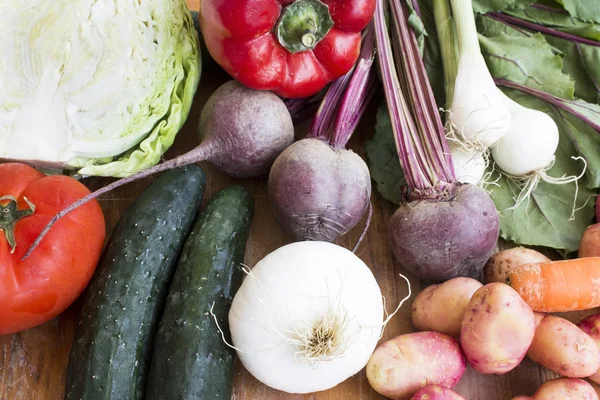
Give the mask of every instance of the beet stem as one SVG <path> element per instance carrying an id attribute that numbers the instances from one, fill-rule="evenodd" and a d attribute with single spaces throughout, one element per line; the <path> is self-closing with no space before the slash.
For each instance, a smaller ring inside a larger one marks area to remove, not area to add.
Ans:
<path id="1" fill-rule="evenodd" d="M 486 16 L 511 26 L 514 25 L 535 31 L 538 31 L 545 34 L 578 43 L 586 44 L 591 46 L 600 47 L 600 42 L 564 32 L 538 24 L 497 12 L 489 12 Z"/>
<path id="2" fill-rule="evenodd" d="M 342 97 L 356 67 L 356 64 L 349 72 L 334 81 L 329 87 L 316 113 L 306 138 L 312 138 L 325 139 L 326 143 L 331 143 L 331 137 L 333 129 L 333 124 L 337 108 L 337 105 Z"/>
<path id="3" fill-rule="evenodd" d="M 283 99 L 284 102 L 289 111 L 292 118 L 294 124 L 299 124 L 304 122 L 314 117 L 315 114 L 319 107 L 321 99 L 322 99 L 324 95 L 323 91 L 311 97 L 301 98 L 286 99 L 288 98 Z"/>
<path id="4" fill-rule="evenodd" d="M 421 14 L 420 6 L 419 5 L 418 0 L 412 0 L 411 3 L 413 9 L 419 18 L 421 18 L 422 15 Z"/>
<path id="5" fill-rule="evenodd" d="M 414 32 L 408 24 L 408 15 L 404 5 L 398 0 L 392 0 L 392 8 L 396 30 L 399 35 L 393 36 L 400 38 L 401 47 L 407 47 L 406 52 L 397 53 L 405 55 L 401 59 L 409 86 L 410 93 L 409 98 L 419 129 L 421 142 L 425 147 L 425 153 L 432 168 L 436 178 L 448 182 L 455 181 L 454 171 L 449 148 L 444 129 L 432 89 L 429 83 L 424 63 L 421 57 Z M 434 186 L 438 183 L 434 180 Z"/>
<path id="6" fill-rule="evenodd" d="M 369 203 L 367 218 L 362 232 L 352 250 L 352 253 L 356 253 L 359 247 L 366 235 L 370 226 L 371 221 L 373 212 L 372 206 L 372 202 L 370 200 Z"/>
<path id="7" fill-rule="evenodd" d="M 376 90 L 376 75 L 373 67 L 375 55 L 374 30 L 372 23 L 366 28 L 359 59 L 353 72 L 337 111 L 337 115 L 331 136 L 331 146 L 336 149 L 345 148 L 366 110 L 369 103 L 373 97 Z M 333 109 L 337 104 L 330 104 Z"/>
<path id="8" fill-rule="evenodd" d="M 421 169 L 414 152 L 414 145 L 410 146 L 406 141 L 412 139 L 410 132 L 414 132 L 415 128 L 411 117 L 408 113 L 408 106 L 400 88 L 400 83 L 397 75 L 395 72 L 395 65 L 392 55 L 391 44 L 387 32 L 387 28 L 385 18 L 384 0 L 377 0 L 375 14 L 375 28 L 379 62 L 379 66 L 381 73 L 382 82 L 387 99 L 388 108 L 393 129 L 396 146 L 400 162 L 405 174 L 405 178 L 409 187 L 413 188 L 418 187 L 426 188 L 426 183 L 424 178 L 425 174 Z M 400 132 L 407 132 L 406 136 Z"/>
<path id="9" fill-rule="evenodd" d="M 210 157 L 212 150 L 210 145 L 201 144 L 194 149 L 186 153 L 148 169 L 113 182 L 89 194 L 73 203 L 55 215 L 37 237 L 21 260 L 22 261 L 29 257 L 31 253 L 35 250 L 52 227 L 57 221 L 72 211 L 94 199 L 121 186 L 147 177 L 156 173 L 180 167 L 206 160 Z"/>
<path id="10" fill-rule="evenodd" d="M 399 159 L 408 185 L 412 192 L 418 192 L 420 198 L 439 195 L 438 191 L 453 187 L 456 180 L 450 153 L 444 129 L 418 48 L 414 34 L 408 24 L 406 6 L 399 0 L 392 0 L 391 18 L 395 33 L 393 46 L 396 51 L 395 59 L 385 19 L 385 5 L 388 0 L 378 0 L 376 5 L 375 22 L 379 64 Z"/>
<path id="11" fill-rule="evenodd" d="M 495 82 L 499 85 L 509 88 L 516 89 L 528 94 L 536 97 L 554 106 L 559 109 L 570 113 L 600 133 L 600 125 L 592 120 L 588 117 L 569 105 L 570 104 L 581 107 L 583 106 L 575 102 L 557 97 L 545 92 L 510 81 L 503 79 L 495 79 Z M 589 111 L 596 112 L 594 109 Z"/>
<path id="12" fill-rule="evenodd" d="M 561 14 L 567 14 L 569 13 L 565 10 L 546 5 L 534 3 L 534 4 L 531 5 L 532 8 L 535 8 L 548 11 L 551 12 L 553 12 Z"/>
<path id="13" fill-rule="evenodd" d="M 307 137 L 312 138 L 324 139 L 333 148 L 344 148 L 351 137 L 375 92 L 375 76 L 372 70 L 375 52 L 374 41 L 374 26 L 370 23 L 363 33 L 361 51 L 358 60 L 350 71 L 332 83 L 326 93 L 316 114 Z"/>

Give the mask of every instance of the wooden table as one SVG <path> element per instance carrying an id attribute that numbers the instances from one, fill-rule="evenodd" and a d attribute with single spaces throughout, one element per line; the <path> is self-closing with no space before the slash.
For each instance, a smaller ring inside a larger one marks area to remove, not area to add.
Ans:
<path id="1" fill-rule="evenodd" d="M 0 336 L 0 400 L 62 400 L 68 354 L 74 333 L 76 319 L 81 305 L 77 302 L 59 317 L 39 327 L 9 336 Z M 246 264 L 251 266 L 271 251 L 289 242 L 274 218 L 268 201 L 266 179 L 237 181 L 218 172 L 209 163 L 201 163 L 207 174 L 206 200 L 219 190 L 235 183 L 246 187 L 252 194 L 255 200 L 255 213 L 246 255 Z M 387 222 L 395 207 L 381 198 L 374 188 L 373 201 L 373 218 L 368 234 L 357 253 L 373 270 L 390 309 L 407 294 L 406 284 L 397 275 L 403 270 L 393 259 L 387 240 Z M 552 372 L 539 367 L 527 359 L 518 368 L 503 376 L 481 376 L 470 368 L 457 387 L 457 391 L 469 400 L 506 400 L 520 394 L 532 394 L 542 382 L 554 376 Z M 268 388 L 258 382 L 238 362 L 233 398 L 237 400 L 290 400 L 294 399 L 327 400 L 361 400 L 384 399 L 370 388 L 364 371 L 329 391 L 307 395 L 288 395 Z M 185 126 L 179 134 L 174 146 L 164 158 L 171 158 L 193 148 L 197 143 L 196 126 L 202 106 L 213 91 L 229 78 L 205 57 L 203 75 L 191 114 Z M 112 230 L 121 213 L 150 182 L 152 178 L 133 183 L 111 193 L 100 200 L 105 215 L 108 234 Z M 382 341 L 414 330 L 410 322 L 410 299 L 387 327 Z M 352 146 L 355 151 L 362 153 L 362 143 L 372 135 L 375 109 L 371 108 L 355 135 Z M 351 249 L 362 230 L 362 224 L 357 228 L 339 240 L 338 244 Z M 92 190 L 106 184 L 106 179 L 92 178 L 84 181 Z M 418 280 L 411 278 L 413 297 L 423 286 Z M 199 0 L 188 0 L 191 9 L 198 9 Z M 578 320 L 579 315 L 569 315 L 570 319 Z"/>

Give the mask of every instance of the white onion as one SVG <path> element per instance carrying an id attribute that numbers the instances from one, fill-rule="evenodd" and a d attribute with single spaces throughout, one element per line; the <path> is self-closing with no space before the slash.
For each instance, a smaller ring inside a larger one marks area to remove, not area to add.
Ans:
<path id="1" fill-rule="evenodd" d="M 525 176 L 545 169 L 553 162 L 559 141 L 559 133 L 557 125 L 551 117 L 540 111 L 523 107 L 506 96 L 506 103 L 510 108 L 512 120 L 511 126 L 507 134 L 492 147 L 492 156 L 497 165 L 506 173 L 515 176 Z"/>
<path id="2" fill-rule="evenodd" d="M 486 162 L 482 153 L 474 151 L 470 152 L 458 145 L 451 142 L 449 144 L 456 178 L 459 182 L 467 184 L 479 184 L 482 180 L 484 176 L 486 168 Z"/>
<path id="3" fill-rule="evenodd" d="M 353 253 L 335 244 L 314 241 L 293 243 L 276 250 L 257 263 L 235 296 L 229 314 L 229 324 L 233 343 L 244 366 L 253 376 L 270 387 L 290 393 L 307 393 L 325 390 L 335 386 L 361 370 L 367 363 L 376 346 L 383 327 L 384 308 L 380 289 L 370 269 Z M 315 331 L 320 331 L 326 339 L 320 339 L 316 336 Z"/>

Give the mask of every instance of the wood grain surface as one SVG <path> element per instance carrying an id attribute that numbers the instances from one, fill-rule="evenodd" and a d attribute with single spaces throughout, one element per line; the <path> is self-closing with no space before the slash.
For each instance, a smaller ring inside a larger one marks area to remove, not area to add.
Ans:
<path id="1" fill-rule="evenodd" d="M 61 316 L 41 326 L 14 335 L 0 336 L 0 400 L 58 400 L 63 398 L 66 365 L 80 305 L 77 301 Z M 387 240 L 387 222 L 395 208 L 373 191 L 373 218 L 368 234 L 357 253 L 372 269 L 386 299 L 389 309 L 395 308 L 395 304 L 407 294 L 406 284 L 398 276 L 403 270 L 393 259 Z M 235 183 L 245 187 L 253 194 L 256 209 L 246 255 L 246 264 L 251 266 L 271 251 L 289 242 L 275 220 L 268 201 L 266 179 L 237 181 L 220 173 L 207 163 L 201 163 L 208 176 L 205 201 L 219 190 Z M 542 382 L 554 376 L 552 372 L 539 367 L 526 359 L 518 368 L 503 376 L 482 376 L 469 369 L 455 390 L 469 400 L 506 400 L 520 394 L 532 394 Z M 237 400 L 361 400 L 384 399 L 370 388 L 364 371 L 329 391 L 306 395 L 289 395 L 268 388 L 258 382 L 237 363 L 233 398 Z M 198 142 L 196 127 L 200 110 L 211 93 L 221 84 L 229 79 L 205 54 L 203 74 L 193 109 L 184 128 L 178 135 L 174 146 L 164 158 L 171 158 L 193 148 Z M 121 188 L 99 199 L 106 217 L 107 233 L 110 233 L 121 213 L 153 179 L 149 178 Z M 410 299 L 387 327 L 382 341 L 414 330 L 410 322 Z M 360 126 L 352 142 L 352 149 L 362 154 L 362 142 L 372 136 L 374 121 L 374 108 L 372 107 Z M 361 225 L 339 240 L 337 244 L 352 248 L 362 229 Z M 92 189 L 105 185 L 108 179 L 90 178 L 83 182 Z M 414 297 L 423 285 L 417 280 L 410 277 Z M 191 9 L 198 10 L 200 0 L 188 0 Z M 569 319 L 578 320 L 582 314 L 570 314 Z"/>

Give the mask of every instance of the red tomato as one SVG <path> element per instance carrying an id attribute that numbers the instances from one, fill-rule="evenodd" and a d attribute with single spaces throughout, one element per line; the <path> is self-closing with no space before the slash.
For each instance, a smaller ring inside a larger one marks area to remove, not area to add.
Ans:
<path id="1" fill-rule="evenodd" d="M 0 222 L 3 228 L 0 232 L 0 335 L 14 333 L 43 323 L 62 313 L 82 292 L 91 278 L 102 250 L 105 234 L 104 216 L 98 203 L 93 201 L 73 211 L 57 221 L 35 250 L 24 261 L 20 260 L 40 232 L 55 214 L 90 192 L 84 185 L 72 178 L 64 176 L 47 176 L 24 164 L 0 164 L 0 199 Z M 16 246 L 12 254 L 10 242 L 10 229 L 5 221 L 18 219 L 13 229 Z M 31 208 L 25 198 L 35 207 L 34 213 L 25 216 Z M 17 208 L 14 201 L 3 196 L 11 196 L 17 200 Z"/>

